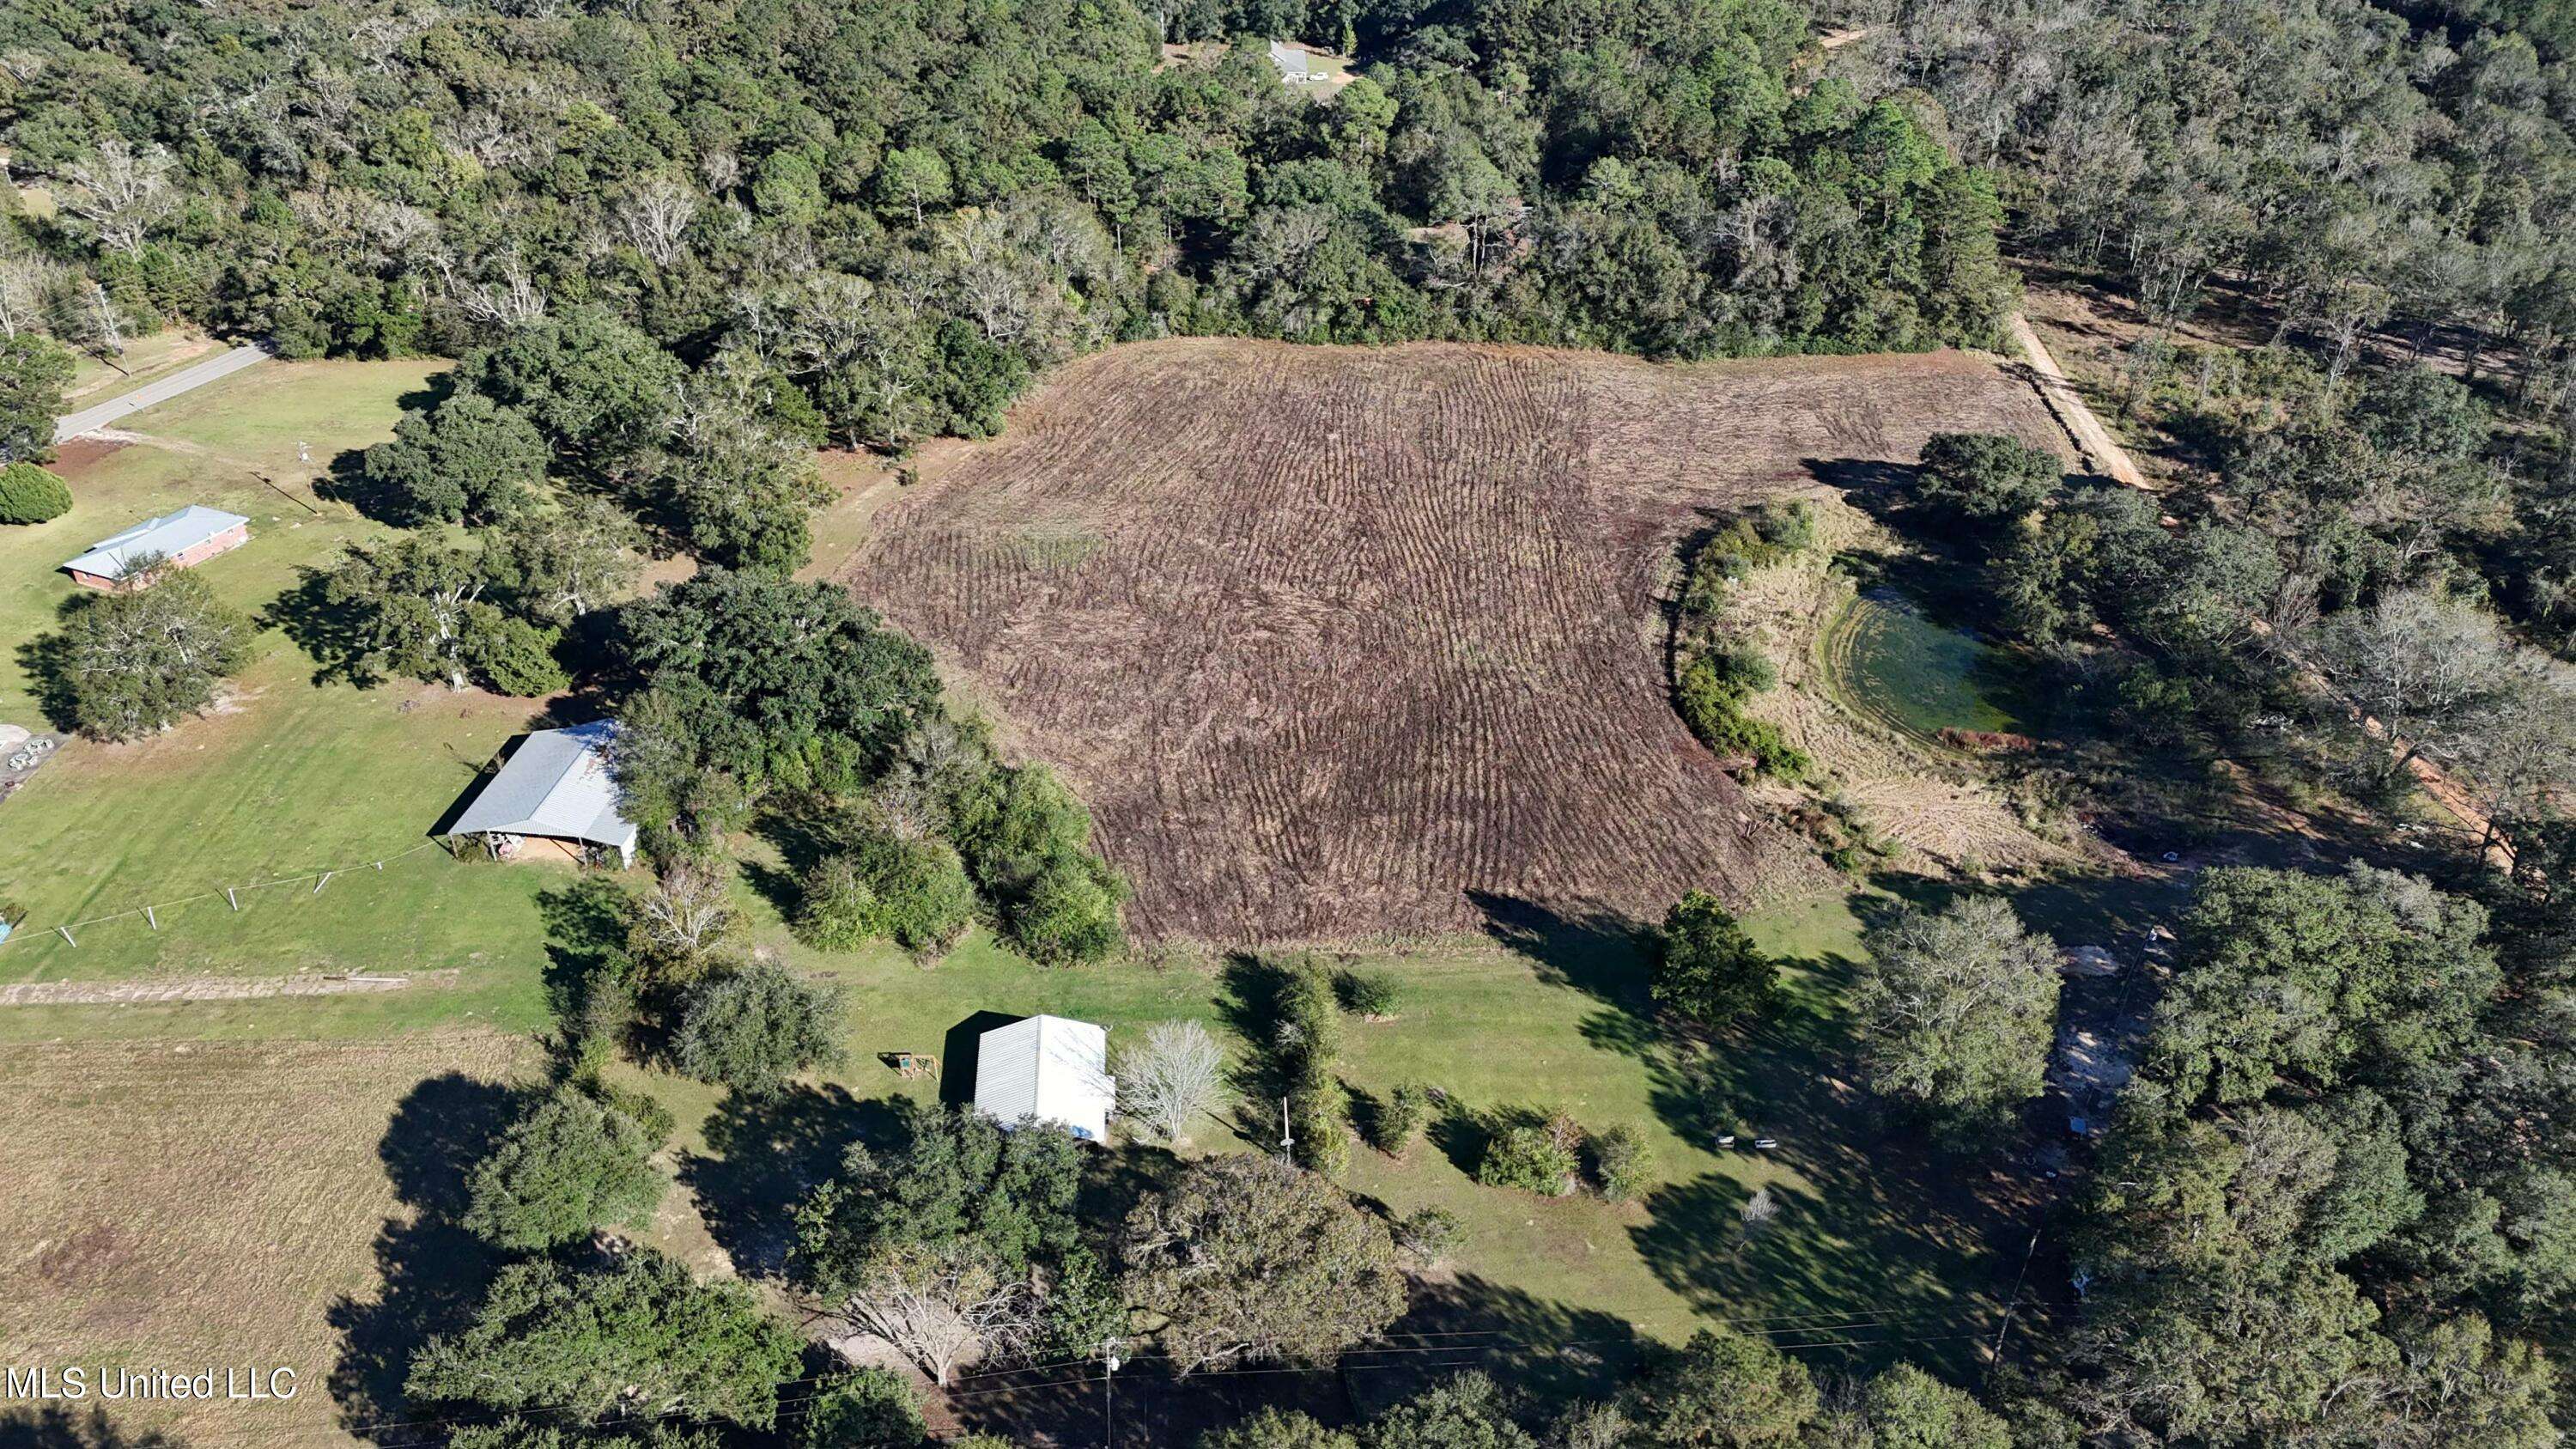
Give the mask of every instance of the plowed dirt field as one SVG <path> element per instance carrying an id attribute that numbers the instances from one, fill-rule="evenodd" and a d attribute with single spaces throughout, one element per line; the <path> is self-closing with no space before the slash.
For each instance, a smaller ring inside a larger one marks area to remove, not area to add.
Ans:
<path id="1" fill-rule="evenodd" d="M 1030 754 L 1055 762 L 1093 804 L 1104 850 L 1133 877 L 1136 932 L 1251 943 L 1431 934 L 1479 926 L 1499 897 L 1565 911 L 1650 917 L 1693 886 L 1745 901 L 1810 870 L 1803 848 L 1765 823 L 1669 706 L 1661 593 L 1679 540 L 1718 516 L 1773 494 L 1912 460 L 1933 431 L 1993 429 L 2063 446 L 2030 386 L 1967 354 L 1662 366 L 1594 354 L 1451 344 L 1362 350 L 1192 339 L 1124 347 L 1071 364 L 1014 412 L 1004 439 L 931 458 L 841 577 L 966 676 Z"/>

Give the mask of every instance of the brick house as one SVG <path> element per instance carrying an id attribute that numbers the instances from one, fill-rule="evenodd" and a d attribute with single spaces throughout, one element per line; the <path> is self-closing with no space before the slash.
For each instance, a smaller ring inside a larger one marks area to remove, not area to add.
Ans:
<path id="1" fill-rule="evenodd" d="M 155 558 L 172 567 L 189 567 L 248 542 L 247 517 L 195 504 L 172 513 L 154 518 L 96 543 L 89 551 L 62 566 L 78 584 L 108 590 L 124 590 L 139 586 L 140 565 Z"/>

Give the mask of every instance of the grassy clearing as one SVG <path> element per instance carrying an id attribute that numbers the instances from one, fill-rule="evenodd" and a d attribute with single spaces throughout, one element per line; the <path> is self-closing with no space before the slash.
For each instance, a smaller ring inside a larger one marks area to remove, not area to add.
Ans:
<path id="1" fill-rule="evenodd" d="M 460 969 L 456 989 L 335 1002 L 319 1016 L 398 1029 L 468 1016 L 519 1027 L 541 1018 L 536 875 L 456 864 L 434 850 L 412 853 L 493 753 L 536 712 L 532 703 L 405 684 L 365 691 L 314 681 L 314 664 L 281 633 L 268 629 L 223 711 L 134 745 L 73 741 L 0 808 L 0 878 L 35 928 L 0 946 L 0 982 Z M 197 570 L 225 600 L 254 615 L 347 541 L 380 531 L 342 506 L 313 499 L 309 482 L 339 453 L 389 436 L 400 407 L 442 364 L 265 364 L 130 419 L 129 428 L 154 440 L 70 461 L 75 510 L 44 526 L 0 530 L 0 637 L 27 639 L 47 628 L 76 588 L 56 567 L 100 536 L 193 501 L 250 515 L 253 540 Z M 216 1035 L 266 1018 L 239 1005 L 110 1010 L 96 1019 L 136 1037 L 181 1018 Z M 38 724 L 30 685 L 14 652 L 0 663 L 0 718 Z M 306 885 L 247 892 L 235 913 L 221 889 L 356 865 L 316 896 Z M 29 1019 L 0 1012 L 0 1035 L 16 1038 L 87 1019 L 42 1009 Z M 185 900 L 150 923 L 124 912 Z M 47 928 L 79 921 L 76 947 Z M 309 443 L 314 462 L 297 465 L 297 441 Z"/>
<path id="2" fill-rule="evenodd" d="M 1648 1027 L 1644 964 L 1624 935 L 1548 919 L 1519 924 L 1504 945 L 1473 941 L 1335 961 L 1391 968 L 1405 983 L 1397 1020 L 1348 1024 L 1340 1071 L 1363 1100 L 1415 1079 L 1441 1088 L 1457 1109 L 1401 1162 L 1357 1145 L 1346 1183 L 1398 1214 L 1436 1205 L 1459 1215 L 1467 1242 L 1426 1293 L 1421 1326 L 1475 1325 L 1534 1335 L 1585 1324 L 1602 1333 L 1682 1337 L 1701 1316 L 1878 1324 L 1870 1333 L 1816 1332 L 1815 1343 L 1913 1338 L 1916 1355 L 1964 1362 L 1972 1337 L 1990 1327 L 2019 1243 L 2016 1207 L 1977 1175 L 1937 1160 L 1852 1086 L 1840 1000 L 1861 927 L 1849 901 L 1817 900 L 1752 919 L 1758 939 L 1792 959 L 1785 1009 L 1759 1032 L 1721 1046 L 1706 1069 L 1692 1068 Z M 720 1161 L 739 1144 L 801 1140 L 816 1121 L 865 1121 L 870 1099 L 936 1097 L 940 1082 L 900 1079 L 879 1057 L 897 1051 L 942 1053 L 957 1092 L 978 1014 L 1060 1013 L 1108 1025 L 1114 1050 L 1161 1019 L 1201 1020 L 1242 1060 L 1263 1023 L 1242 1020 L 1225 964 L 1211 957 L 1086 971 L 1041 971 L 976 937 L 935 969 L 883 952 L 827 957 L 788 942 L 758 901 L 763 941 L 801 969 L 839 979 L 851 990 L 850 1065 L 770 1109 L 729 1108 L 704 1087 L 637 1073 L 678 1110 L 715 1239 L 753 1267 L 775 1256 L 779 1207 L 727 1199 L 749 1164 Z M 1636 1203 L 1544 1199 L 1476 1184 L 1480 1115 L 1511 1107 L 1568 1112 L 1592 1130 L 1630 1124 L 1652 1142 L 1657 1186 Z M 1264 1150 L 1276 1137 L 1275 1106 L 1246 1103 L 1198 1133 L 1193 1151 Z M 1782 1210 L 1765 1230 L 1747 1234 L 1739 1214 L 1748 1196 L 1766 1186 Z M 1749 1150 L 1756 1135 L 1780 1138 L 1776 1152 Z M 1742 1146 L 1720 1152 L 1713 1139 L 1730 1131 Z"/>

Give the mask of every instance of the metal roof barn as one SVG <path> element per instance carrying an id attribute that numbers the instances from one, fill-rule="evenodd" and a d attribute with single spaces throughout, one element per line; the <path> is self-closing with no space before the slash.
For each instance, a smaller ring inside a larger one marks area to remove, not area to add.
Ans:
<path id="1" fill-rule="evenodd" d="M 619 791 L 607 767 L 607 753 L 618 731 L 614 721 L 601 720 L 566 728 L 534 732 L 491 779 L 449 829 L 450 836 L 533 837 L 578 841 L 617 849 L 622 862 L 631 865 L 638 831 L 619 811 Z"/>
<path id="2" fill-rule="evenodd" d="M 975 1097 L 976 1108 L 1009 1126 L 1029 1118 L 1062 1124 L 1083 1140 L 1105 1142 L 1106 1121 L 1115 1101 L 1115 1079 L 1107 1074 L 1106 1030 L 1098 1025 L 1050 1015 L 1037 1015 L 984 1033 L 979 1037 Z"/>
<path id="3" fill-rule="evenodd" d="M 157 557 L 182 568 L 247 540 L 247 517 L 199 505 L 190 505 L 172 513 L 153 518 L 96 543 L 87 552 L 61 566 L 83 582 L 111 586 L 124 580 L 131 566 L 148 557 Z"/>

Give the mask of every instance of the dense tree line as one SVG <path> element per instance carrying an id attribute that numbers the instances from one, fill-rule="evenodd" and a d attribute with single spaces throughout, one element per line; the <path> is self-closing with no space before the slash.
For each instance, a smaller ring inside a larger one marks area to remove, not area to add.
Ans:
<path id="1" fill-rule="evenodd" d="M 727 372 L 786 430 L 896 446 L 924 432 L 989 430 L 1030 369 L 1118 337 L 1215 330 L 1345 342 L 1440 336 L 1554 339 L 1670 354 L 1917 346 L 1993 338 L 2004 302 L 1992 187 L 1952 160 L 1916 110 L 1797 77 L 1807 16 L 1789 3 L 1712 6 L 1182 6 L 1157 21 L 1134 7 L 750 2 L 713 7 L 333 6 L 269 15 L 170 5 L 12 12 L 0 39 L 14 59 L 0 92 L 14 168 L 57 191 L 60 218 L 13 222 L 6 314 L 85 343 L 177 316 L 278 340 L 292 354 L 460 353 L 587 312 L 617 318 L 701 372 Z M 1366 74 L 1326 105 L 1287 90 L 1257 45 L 1166 67 L 1156 44 L 1245 32 L 1362 44 Z M 674 440 L 665 395 L 646 424 L 616 442 L 661 448 Z M 630 379 L 639 395 L 668 391 L 650 369 Z"/>

